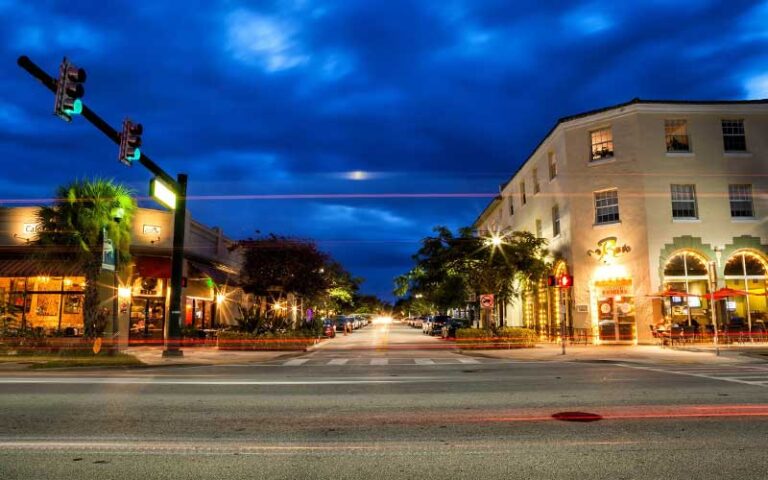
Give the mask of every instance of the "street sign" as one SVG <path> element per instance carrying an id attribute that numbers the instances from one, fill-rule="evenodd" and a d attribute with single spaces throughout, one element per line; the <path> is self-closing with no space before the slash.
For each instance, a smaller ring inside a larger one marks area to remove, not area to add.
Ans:
<path id="1" fill-rule="evenodd" d="M 494 306 L 494 295 L 492 294 L 481 294 L 480 297 L 480 304 L 481 308 L 488 309 L 492 309 Z"/>

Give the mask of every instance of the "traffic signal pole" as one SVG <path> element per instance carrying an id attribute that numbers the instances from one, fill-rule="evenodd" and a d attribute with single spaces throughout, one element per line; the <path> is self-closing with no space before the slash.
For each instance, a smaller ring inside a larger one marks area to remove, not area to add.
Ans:
<path id="1" fill-rule="evenodd" d="M 187 174 L 179 174 L 176 180 L 142 152 L 138 161 L 154 175 L 160 178 L 176 192 L 176 207 L 173 211 L 174 217 L 174 229 L 171 271 L 170 315 L 164 330 L 164 347 L 163 356 L 180 356 L 184 354 L 180 349 L 181 327 L 181 296 L 184 240 L 186 223 L 186 196 Z M 26 56 L 20 56 L 17 61 L 18 65 L 39 81 L 55 94 L 57 87 L 57 80 L 46 73 Z M 80 115 L 87 120 L 117 145 L 120 146 L 120 133 L 84 104 Z"/>

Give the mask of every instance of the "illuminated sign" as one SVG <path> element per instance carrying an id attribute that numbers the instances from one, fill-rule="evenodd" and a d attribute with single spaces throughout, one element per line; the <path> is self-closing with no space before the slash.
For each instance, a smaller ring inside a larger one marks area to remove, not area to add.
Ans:
<path id="1" fill-rule="evenodd" d="M 609 264 L 622 255 L 631 251 L 631 248 L 627 245 L 618 245 L 616 237 L 608 237 L 597 242 L 597 248 L 593 250 L 588 250 L 587 253 L 590 257 L 594 256 L 599 261 L 606 264 Z"/>
<path id="2" fill-rule="evenodd" d="M 143 234 L 146 235 L 158 235 L 160 234 L 162 229 L 161 226 L 157 225 L 152 225 L 144 224 L 143 227 Z"/>
<path id="3" fill-rule="evenodd" d="M 176 193 L 165 183 L 160 178 L 154 177 L 150 183 L 150 196 L 166 207 L 172 210 L 176 209 Z"/>

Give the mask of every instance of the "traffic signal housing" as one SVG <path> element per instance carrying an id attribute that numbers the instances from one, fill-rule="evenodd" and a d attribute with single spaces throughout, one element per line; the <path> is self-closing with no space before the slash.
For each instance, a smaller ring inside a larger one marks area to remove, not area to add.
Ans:
<path id="1" fill-rule="evenodd" d="M 120 136 L 119 161 L 128 166 L 141 158 L 141 154 L 140 147 L 142 143 L 141 135 L 143 134 L 143 126 L 139 123 L 134 123 L 127 119 L 123 121 L 122 130 Z"/>
<path id="2" fill-rule="evenodd" d="M 568 288 L 573 286 L 573 279 L 572 275 L 564 274 L 558 278 L 558 286 L 561 288 Z"/>
<path id="3" fill-rule="evenodd" d="M 54 114 L 68 122 L 72 121 L 72 116 L 81 114 L 83 106 L 82 101 L 85 91 L 83 85 L 86 79 L 86 74 L 85 70 L 76 66 L 68 61 L 65 56 L 60 66 L 55 97 L 55 103 Z"/>

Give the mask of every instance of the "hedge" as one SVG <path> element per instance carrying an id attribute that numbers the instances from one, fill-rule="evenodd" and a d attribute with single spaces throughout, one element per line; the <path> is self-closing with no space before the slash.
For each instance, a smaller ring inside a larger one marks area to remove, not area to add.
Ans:
<path id="1" fill-rule="evenodd" d="M 272 333 L 270 332 L 259 334 L 223 331 L 218 333 L 217 344 L 217 349 L 222 350 L 245 351 L 270 351 L 279 350 L 294 351 L 298 350 L 303 351 L 308 347 L 322 341 L 313 332 L 299 331 L 294 331 L 283 333 Z"/>
<path id="2" fill-rule="evenodd" d="M 456 334 L 456 342 L 463 348 L 475 349 L 518 348 L 534 347 L 537 337 L 533 330 L 519 327 L 503 327 L 494 330 L 471 328 L 457 329 Z"/>

